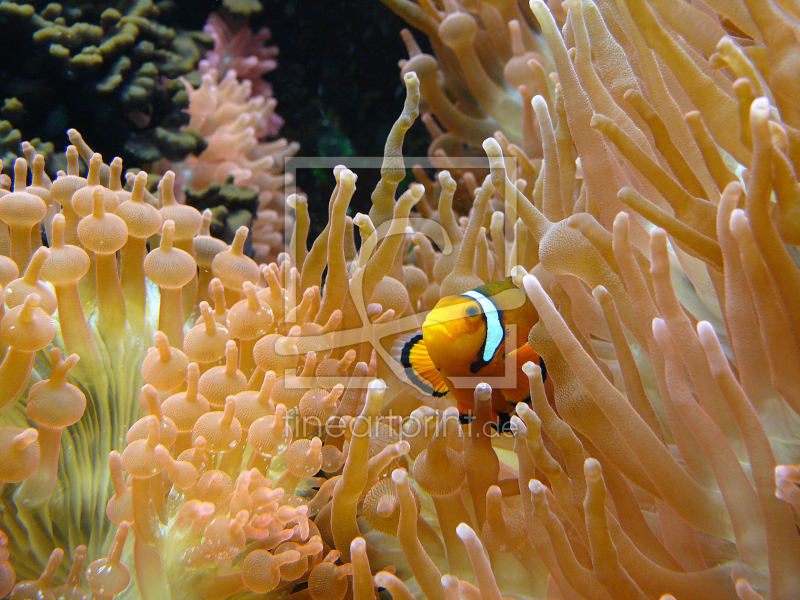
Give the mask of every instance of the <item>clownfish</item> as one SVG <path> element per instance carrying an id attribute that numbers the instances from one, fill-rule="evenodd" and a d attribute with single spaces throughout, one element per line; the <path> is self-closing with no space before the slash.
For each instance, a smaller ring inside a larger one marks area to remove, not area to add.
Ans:
<path id="1" fill-rule="evenodd" d="M 424 394 L 440 397 L 450 393 L 455 398 L 459 412 L 468 419 L 473 410 L 475 386 L 484 381 L 492 387 L 492 410 L 501 425 L 508 420 L 517 402 L 530 402 L 529 380 L 521 368 L 528 360 L 540 365 L 548 399 L 552 404 L 553 388 L 543 361 L 527 342 L 530 329 L 538 322 L 538 314 L 524 291 L 517 288 L 510 278 L 483 285 L 462 294 L 442 298 L 427 315 L 420 333 L 403 342 L 398 357 L 409 382 Z"/>

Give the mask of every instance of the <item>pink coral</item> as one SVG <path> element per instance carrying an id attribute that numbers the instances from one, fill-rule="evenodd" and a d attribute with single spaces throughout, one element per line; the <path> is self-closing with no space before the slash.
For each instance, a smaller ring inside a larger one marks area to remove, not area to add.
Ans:
<path id="1" fill-rule="evenodd" d="M 187 176 L 186 185 L 193 190 L 201 190 L 214 181 L 223 182 L 229 176 L 233 176 L 235 184 L 254 187 L 264 191 L 284 182 L 281 176 L 278 181 L 266 175 L 280 165 L 280 159 L 296 150 L 297 144 L 289 144 L 283 139 L 268 143 L 263 142 L 268 136 L 269 121 L 276 104 L 276 100 L 252 95 L 250 81 L 238 82 L 235 70 L 229 70 L 222 79 L 218 80 L 217 71 L 213 69 L 203 75 L 201 86 L 196 89 L 184 81 L 190 100 L 188 111 L 190 118 L 189 127 L 202 135 L 208 141 L 208 146 L 195 160 L 189 159 L 191 173 Z"/>
<path id="2" fill-rule="evenodd" d="M 255 249 L 259 260 L 267 259 L 271 248 L 283 241 L 280 232 L 286 186 L 291 184 L 291 178 L 283 173 L 284 160 L 297 152 L 299 144 L 282 139 L 268 141 L 271 120 L 276 103 L 275 99 L 252 95 L 252 86 L 249 80 L 239 82 L 235 71 L 229 70 L 220 82 L 216 70 L 212 69 L 203 75 L 202 84 L 196 89 L 184 80 L 189 97 L 190 128 L 195 130 L 207 140 L 209 146 L 198 156 L 190 156 L 184 161 L 168 167 L 183 177 L 185 187 L 193 191 L 201 191 L 213 182 L 224 183 L 231 175 L 235 184 L 258 190 L 259 201 L 256 219 L 253 225 Z"/>
<path id="3" fill-rule="evenodd" d="M 180 185 L 193 192 L 201 192 L 213 183 L 224 183 L 232 176 L 234 184 L 255 189 L 258 193 L 258 208 L 251 228 L 256 259 L 260 262 L 276 257 L 271 250 L 282 245 L 283 239 L 284 219 L 285 188 L 293 182 L 283 172 L 284 161 L 298 151 L 299 145 L 285 139 L 271 140 L 278 132 L 284 121 L 274 112 L 277 102 L 272 96 L 272 89 L 262 76 L 276 68 L 277 47 L 265 45 L 271 34 L 266 27 L 255 33 L 242 22 L 226 20 L 212 13 L 204 29 L 214 40 L 215 46 L 198 65 L 203 80 L 197 89 L 184 80 L 190 104 L 186 111 L 190 117 L 188 127 L 201 135 L 209 145 L 197 156 L 190 156 L 180 163 L 161 163 L 159 171 L 173 170 Z"/>
<path id="4" fill-rule="evenodd" d="M 214 47 L 198 65 L 198 70 L 202 75 L 214 69 L 219 73 L 226 73 L 231 69 L 235 71 L 238 81 L 247 80 L 251 82 L 253 95 L 269 98 L 273 95 L 271 85 L 262 77 L 277 68 L 278 47 L 265 45 L 271 36 L 270 30 L 264 27 L 254 34 L 250 28 L 240 21 L 229 22 L 213 12 L 203 30 L 214 40 Z M 275 136 L 283 123 L 283 119 L 273 113 L 271 117 L 269 135 Z"/>

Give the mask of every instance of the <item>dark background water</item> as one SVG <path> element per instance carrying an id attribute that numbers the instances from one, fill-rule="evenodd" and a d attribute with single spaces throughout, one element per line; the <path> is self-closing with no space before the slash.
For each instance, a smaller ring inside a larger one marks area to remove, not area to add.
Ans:
<path id="1" fill-rule="evenodd" d="M 388 132 L 402 109 L 405 93 L 397 63 L 408 56 L 399 34 L 405 23 L 378 0 L 262 0 L 263 10 L 249 21 L 253 31 L 268 26 L 272 33 L 270 43 L 279 47 L 278 68 L 267 75 L 278 103 L 277 112 L 286 122 L 279 135 L 300 143 L 302 157 L 342 157 L 381 157 Z M 89 144 L 106 158 L 122 155 L 126 168 L 142 168 L 149 164 L 143 154 L 128 151 L 137 131 L 125 118 L 116 94 L 103 96 L 95 90 L 98 79 L 68 72 L 47 53 L 48 46 L 34 43 L 31 23 L 0 12 L 0 92 L 1 100 L 14 97 L 23 102 L 24 112 L 13 115 L 1 109 L 0 119 L 7 118 L 26 141 L 36 138 L 53 143 L 55 156 L 67 145 L 65 130 L 71 126 L 82 132 Z M 155 1 L 164 8 L 158 21 L 177 30 L 201 30 L 210 12 L 222 10 L 222 0 Z M 297 172 L 298 187 L 308 195 L 312 218 L 311 238 L 326 222 L 328 200 L 335 183 L 331 169 L 303 169 Z M 361 169 L 351 213 L 368 211 L 370 194 L 379 178 L 379 169 Z M 417 123 L 409 133 L 403 152 L 408 156 L 424 156 L 430 138 L 422 123 Z M 182 118 L 179 110 L 167 101 L 154 110 L 153 125 L 165 125 L 177 132 Z M 9 165 L 19 150 L 19 138 L 7 137 L 0 126 L 0 149 Z M 123 13 L 130 9 L 130 0 L 96 0 L 90 11 L 96 17 L 108 7 L 119 7 Z M 85 0 L 64 0 L 64 12 L 75 6 L 88 6 Z M 45 0 L 30 0 L 38 12 L 44 9 Z M 419 34 L 417 41 L 424 45 L 427 41 Z"/>
<path id="2" fill-rule="evenodd" d="M 377 0 L 358 2 L 329 2 L 317 0 L 298 0 L 291 2 L 268 0 L 263 2 L 265 18 L 281 51 L 279 66 L 272 79 L 276 96 L 286 118 L 282 134 L 301 143 L 301 156 L 381 156 L 387 134 L 402 109 L 405 93 L 397 63 L 408 55 L 399 34 L 405 23 Z M 332 173 L 298 172 L 298 185 L 311 196 L 326 200 L 334 182 Z M 351 208 L 364 213 L 369 207 L 369 196 L 379 178 L 378 170 L 360 170 L 357 191 Z M 429 136 L 420 122 L 409 133 L 403 150 L 407 156 L 425 155 Z"/>
<path id="3" fill-rule="evenodd" d="M 261 0 L 264 10 L 250 22 L 254 30 L 267 25 L 272 33 L 271 42 L 279 47 L 278 68 L 267 76 L 278 102 L 277 111 L 285 121 L 281 135 L 302 145 L 298 156 L 315 157 L 382 156 L 386 136 L 402 109 L 405 92 L 397 62 L 408 55 L 398 32 L 408 25 L 378 0 L 351 1 L 333 0 Z M 327 219 L 327 203 L 335 182 L 331 170 L 304 169 L 297 172 L 299 188 L 309 196 L 313 227 L 318 231 Z M 358 170 L 357 190 L 351 205 L 351 214 L 368 211 L 370 203 L 369 197 L 380 176 L 378 170 Z M 430 138 L 420 121 L 407 134 L 404 150 L 405 156 L 425 156 Z M 191 3 L 204 15 L 219 6 L 220 2 Z M 417 41 L 425 48 L 428 39 L 417 33 Z M 203 22 L 186 22 L 185 27 L 200 28 Z"/>

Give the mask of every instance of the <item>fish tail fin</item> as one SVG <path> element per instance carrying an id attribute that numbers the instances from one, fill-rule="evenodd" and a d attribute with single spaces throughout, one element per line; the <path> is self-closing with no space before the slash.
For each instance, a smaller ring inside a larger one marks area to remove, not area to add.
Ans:
<path id="1" fill-rule="evenodd" d="M 438 369 L 434 364 L 427 351 L 424 340 L 421 334 L 416 334 L 410 338 L 404 337 L 399 338 L 393 346 L 391 354 L 402 366 L 408 382 L 414 387 L 423 393 L 430 396 L 439 397 L 446 395 L 449 390 Z"/>

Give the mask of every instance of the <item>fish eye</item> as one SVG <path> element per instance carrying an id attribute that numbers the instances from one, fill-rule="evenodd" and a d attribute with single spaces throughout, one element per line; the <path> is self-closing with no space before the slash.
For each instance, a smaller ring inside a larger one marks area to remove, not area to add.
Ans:
<path id="1" fill-rule="evenodd" d="M 468 306 L 466 310 L 466 315 L 470 317 L 473 317 L 478 316 L 479 312 L 478 308 L 474 306 Z"/>

